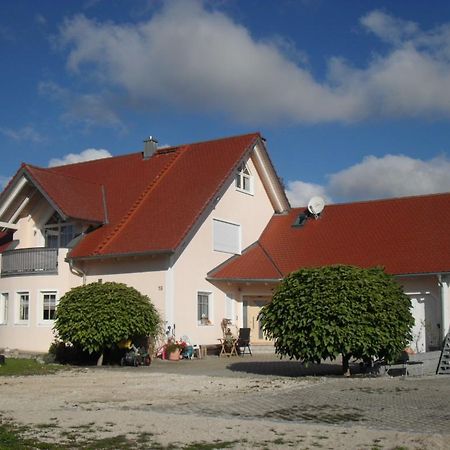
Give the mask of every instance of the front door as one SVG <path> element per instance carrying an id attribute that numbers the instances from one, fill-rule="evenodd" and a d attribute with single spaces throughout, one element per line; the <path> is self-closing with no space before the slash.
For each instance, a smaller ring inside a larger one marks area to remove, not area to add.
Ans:
<path id="1" fill-rule="evenodd" d="M 266 339 L 262 330 L 260 322 L 258 319 L 258 315 L 262 307 L 266 305 L 271 299 L 259 299 L 261 298 L 253 299 L 250 297 L 246 297 L 244 300 L 244 327 L 250 328 L 250 342 L 253 344 L 266 344 L 270 342 L 270 341 Z"/>

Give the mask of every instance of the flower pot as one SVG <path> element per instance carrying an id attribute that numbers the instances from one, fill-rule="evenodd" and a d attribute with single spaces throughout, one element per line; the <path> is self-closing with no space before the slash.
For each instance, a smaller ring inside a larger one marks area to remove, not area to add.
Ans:
<path id="1" fill-rule="evenodd" d="M 173 351 L 168 354 L 168 359 L 171 361 L 176 361 L 180 360 L 180 356 L 181 352 L 178 348 L 177 350 Z"/>

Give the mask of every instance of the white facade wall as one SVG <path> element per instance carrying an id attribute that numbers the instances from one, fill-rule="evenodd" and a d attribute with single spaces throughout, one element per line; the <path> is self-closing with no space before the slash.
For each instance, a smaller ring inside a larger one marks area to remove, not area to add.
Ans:
<path id="1" fill-rule="evenodd" d="M 412 307 L 411 311 L 415 320 L 415 324 L 412 330 L 413 337 L 411 345 L 414 351 L 419 352 L 430 351 L 440 349 L 443 334 L 443 330 L 448 330 L 449 325 L 446 319 L 450 315 L 450 304 L 448 300 L 449 289 L 447 285 L 440 283 L 437 275 L 427 275 L 429 276 L 397 277 L 398 282 L 402 285 L 404 292 L 410 297 Z M 442 318 L 442 296 L 444 293 L 444 309 L 446 310 L 447 316 Z M 445 298 L 445 291 L 447 291 L 447 301 Z"/>
<path id="2" fill-rule="evenodd" d="M 242 305 L 231 287 L 221 290 L 206 280 L 207 273 L 234 255 L 213 250 L 213 220 L 217 219 L 241 225 L 241 246 L 242 250 L 256 241 L 259 237 L 269 221 L 274 211 L 261 181 L 251 160 L 247 164 L 254 178 L 253 195 L 236 190 L 234 179 L 230 182 L 226 191 L 198 230 L 174 265 L 169 281 L 172 285 L 173 295 L 171 299 L 173 312 L 172 316 L 167 318 L 169 323 L 173 322 L 176 327 L 176 337 L 188 335 L 192 343 L 201 344 L 215 344 L 222 335 L 220 323 L 230 312 L 239 321 L 241 316 L 240 309 Z M 197 318 L 197 292 L 210 293 L 211 297 L 210 325 L 199 325 Z M 227 294 L 231 297 L 227 301 Z"/>
<path id="3" fill-rule="evenodd" d="M 80 278 L 70 272 L 69 265 L 64 261 L 68 249 L 59 249 L 58 260 L 58 275 L 42 275 L 16 276 L 0 278 L 0 295 L 8 294 L 8 311 L 6 323 L 0 324 L 0 348 L 18 349 L 27 352 L 46 352 L 54 338 L 53 329 L 53 321 L 43 321 L 42 292 L 55 292 L 57 300 L 69 290 L 81 283 Z M 25 322 L 19 322 L 19 293 L 29 293 L 29 319 Z"/>
<path id="4" fill-rule="evenodd" d="M 86 273 L 86 283 L 99 282 L 119 282 L 133 287 L 143 294 L 149 297 L 163 318 L 164 316 L 166 273 L 169 261 L 167 256 L 164 255 L 154 256 L 150 256 L 133 258 L 107 259 L 102 260 L 86 261 L 83 268 Z"/>
<path id="5" fill-rule="evenodd" d="M 31 213 L 21 218 L 16 222 L 19 228 L 14 234 L 13 240 L 18 241 L 17 249 L 24 248 L 28 248 L 45 247 L 45 240 L 43 232 L 44 226 L 53 213 L 53 209 L 43 197 L 40 197 L 39 199 L 33 202 Z"/>

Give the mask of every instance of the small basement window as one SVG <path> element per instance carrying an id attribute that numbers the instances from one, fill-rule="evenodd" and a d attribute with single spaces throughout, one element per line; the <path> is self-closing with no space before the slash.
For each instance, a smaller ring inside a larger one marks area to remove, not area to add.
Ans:
<path id="1" fill-rule="evenodd" d="M 244 162 L 238 169 L 236 176 L 236 189 L 248 193 L 253 194 L 253 177 L 247 165 Z"/>

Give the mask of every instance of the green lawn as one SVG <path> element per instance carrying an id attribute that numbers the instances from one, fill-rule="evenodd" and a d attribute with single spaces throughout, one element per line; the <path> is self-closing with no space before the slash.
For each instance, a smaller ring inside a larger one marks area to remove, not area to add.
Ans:
<path id="1" fill-rule="evenodd" d="M 34 375 L 40 375 L 51 374 L 56 372 L 65 368 L 65 367 L 60 365 L 54 364 L 43 364 L 33 359 L 7 358 L 5 364 L 0 366 L 0 376 L 11 376 Z"/>

